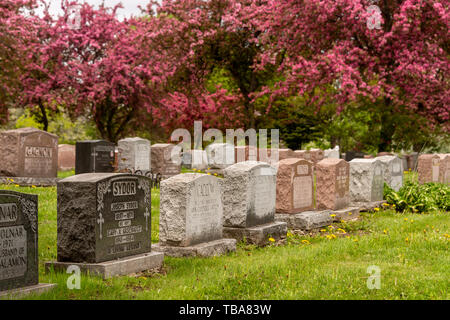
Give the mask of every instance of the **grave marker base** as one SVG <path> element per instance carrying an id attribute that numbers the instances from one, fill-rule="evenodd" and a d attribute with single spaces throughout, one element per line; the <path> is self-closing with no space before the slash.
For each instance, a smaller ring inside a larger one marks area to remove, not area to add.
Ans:
<path id="1" fill-rule="evenodd" d="M 23 187 L 38 186 L 45 187 L 56 186 L 58 180 L 61 180 L 58 178 L 47 178 L 25 177 L 0 177 L 0 184 L 16 184 Z M 15 182 L 10 182 L 12 181 L 9 179 L 11 179 Z"/>
<path id="2" fill-rule="evenodd" d="M 48 291 L 57 286 L 56 284 L 51 284 L 42 283 L 32 286 L 24 287 L 11 290 L 3 291 L 0 292 L 0 300 L 15 299 L 31 294 L 39 294 Z"/>
<path id="3" fill-rule="evenodd" d="M 223 255 L 227 253 L 236 251 L 236 239 L 220 239 L 213 241 L 202 243 L 196 245 L 184 247 L 172 246 L 157 244 L 152 245 L 153 249 L 164 253 L 165 255 L 173 257 L 203 257 L 218 256 Z"/>
<path id="4" fill-rule="evenodd" d="M 334 214 L 335 215 L 333 218 L 333 222 L 339 222 L 342 220 L 346 221 L 357 220 L 360 216 L 361 207 L 349 207 L 347 208 L 338 210 L 334 210 L 330 211 L 330 214 Z"/>
<path id="5" fill-rule="evenodd" d="M 239 241 L 245 240 L 247 243 L 262 246 L 269 244 L 269 236 L 277 240 L 286 238 L 287 230 L 287 222 L 279 222 L 275 221 L 275 222 L 265 224 L 247 228 L 225 227 L 224 226 L 223 231 L 224 237 L 229 238 L 233 238 Z"/>
<path id="6" fill-rule="evenodd" d="M 72 265 L 78 266 L 83 273 L 88 273 L 91 275 L 97 275 L 105 279 L 111 278 L 115 276 L 119 276 L 128 275 L 149 270 L 160 270 L 164 259 L 164 253 L 153 251 L 151 252 L 100 263 L 85 263 L 63 262 L 49 262 L 45 263 L 46 273 L 53 269 L 56 271 L 66 272 L 67 268 Z"/>
<path id="7" fill-rule="evenodd" d="M 331 214 L 331 210 L 325 210 L 323 211 L 308 211 L 296 214 L 275 213 L 275 220 L 285 222 L 290 230 L 303 230 L 308 231 L 330 225 L 333 221 Z"/>
<path id="8" fill-rule="evenodd" d="M 361 212 L 367 211 L 371 211 L 375 209 L 376 208 L 381 208 L 385 202 L 386 203 L 388 202 L 384 200 L 383 201 L 365 202 L 355 202 L 351 203 L 351 206 L 355 207 L 359 207 Z"/>

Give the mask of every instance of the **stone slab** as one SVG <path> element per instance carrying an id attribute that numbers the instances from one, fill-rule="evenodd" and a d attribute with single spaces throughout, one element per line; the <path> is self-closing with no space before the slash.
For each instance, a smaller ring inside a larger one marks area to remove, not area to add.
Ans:
<path id="1" fill-rule="evenodd" d="M 309 211 L 301 213 L 295 214 L 289 214 L 277 213 L 274 220 L 287 223 L 288 228 L 292 230 L 303 230 L 308 231 L 330 225 L 333 221 L 332 217 L 330 216 L 331 212 L 330 210 L 326 210 L 322 211 Z"/>
<path id="2" fill-rule="evenodd" d="M 19 288 L 14 290 L 4 291 L 0 292 L 0 300 L 6 300 L 11 299 L 9 300 L 20 298 L 27 295 L 34 294 L 40 294 L 44 292 L 46 292 L 56 287 L 58 285 L 54 284 L 39 283 L 39 284 L 31 286 Z"/>
<path id="3" fill-rule="evenodd" d="M 67 268 L 73 265 L 78 266 L 83 273 L 87 273 L 91 275 L 96 275 L 100 276 L 104 279 L 113 278 L 111 277 L 128 275 L 149 270 L 160 270 L 162 266 L 164 258 L 164 253 L 154 251 L 142 254 L 105 262 L 97 263 L 84 263 L 62 262 L 49 262 L 45 263 L 46 273 L 52 270 L 66 272 Z"/>
<path id="4" fill-rule="evenodd" d="M 224 237 L 236 239 L 238 241 L 245 241 L 250 244 L 254 244 L 259 246 L 263 246 L 269 243 L 268 239 L 271 237 L 277 240 L 285 238 L 287 233 L 287 223 L 283 222 L 279 222 L 275 221 L 275 222 L 265 224 L 246 228 L 224 227 L 223 231 Z"/>
<path id="5" fill-rule="evenodd" d="M 57 178 L 43 178 L 23 177 L 0 177 L 0 184 L 16 184 L 20 186 L 27 187 L 34 186 L 47 187 L 56 186 L 58 181 L 61 179 Z M 13 182 L 11 180 L 12 178 Z"/>
<path id="6" fill-rule="evenodd" d="M 330 211 L 330 216 L 332 215 L 333 222 L 339 222 L 343 220 L 348 221 L 357 220 L 360 216 L 361 207 L 349 207 L 343 209 Z"/>
<path id="7" fill-rule="evenodd" d="M 352 160 L 350 163 L 350 202 L 370 202 L 383 200 L 383 188 L 384 184 L 383 175 L 383 166 L 381 161 L 376 159 L 357 159 Z"/>
<path id="8" fill-rule="evenodd" d="M 315 167 L 316 181 L 316 209 L 321 210 L 336 210 L 344 208 L 348 206 L 350 200 L 349 183 L 350 178 L 349 174 L 350 170 L 348 162 L 342 159 L 327 158 L 317 163 Z"/>
<path id="9" fill-rule="evenodd" d="M 218 256 L 226 254 L 229 252 L 233 252 L 236 251 L 236 239 L 220 239 L 218 240 L 210 241 L 191 246 L 182 247 L 176 246 L 171 246 L 158 244 L 154 244 L 153 247 L 154 250 L 161 252 L 168 256 L 175 257 L 203 257 Z"/>
<path id="10" fill-rule="evenodd" d="M 360 211 L 371 211 L 375 209 L 376 208 L 381 208 L 385 202 L 386 203 L 388 202 L 384 200 L 383 201 L 365 202 L 355 202 L 351 203 L 351 206 L 354 207 L 359 207 L 360 209 Z"/>
<path id="11" fill-rule="evenodd" d="M 88 140 L 84 141 L 78 141 L 76 144 L 76 157 L 75 170 L 76 174 L 91 173 L 108 173 L 112 172 L 117 168 L 116 163 L 118 159 L 116 156 L 116 152 L 114 143 L 102 140 Z"/>

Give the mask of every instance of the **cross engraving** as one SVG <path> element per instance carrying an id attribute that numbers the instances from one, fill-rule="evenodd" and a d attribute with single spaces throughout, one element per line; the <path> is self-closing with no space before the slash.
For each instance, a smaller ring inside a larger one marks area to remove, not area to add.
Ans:
<path id="1" fill-rule="evenodd" d="M 98 219 L 97 220 L 98 225 L 99 223 L 100 229 L 100 239 L 102 239 L 102 226 L 104 222 L 105 222 L 103 216 L 102 218 L 102 213 L 100 213 L 100 215 Z"/>
<path id="2" fill-rule="evenodd" d="M 150 213 L 148 209 L 148 207 L 146 207 L 146 212 L 145 210 L 144 216 L 146 219 L 146 231 L 148 231 L 148 218 L 150 217 Z"/>

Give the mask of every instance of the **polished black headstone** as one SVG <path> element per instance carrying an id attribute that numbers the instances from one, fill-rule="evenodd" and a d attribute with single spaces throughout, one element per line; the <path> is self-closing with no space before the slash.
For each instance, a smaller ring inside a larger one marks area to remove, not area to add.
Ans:
<path id="1" fill-rule="evenodd" d="M 76 174 L 89 173 L 93 173 L 97 172 L 104 173 L 114 172 L 115 154 L 115 147 L 114 143 L 109 142 L 102 140 L 89 140 L 76 143 L 76 159 L 75 172 Z"/>

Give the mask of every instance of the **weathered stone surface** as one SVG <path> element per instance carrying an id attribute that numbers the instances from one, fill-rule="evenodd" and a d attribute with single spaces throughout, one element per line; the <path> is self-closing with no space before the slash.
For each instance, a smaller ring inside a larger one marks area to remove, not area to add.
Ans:
<path id="1" fill-rule="evenodd" d="M 312 162 L 302 159 L 291 158 L 282 160 L 278 163 L 277 182 L 276 193 L 277 191 L 276 206 L 276 211 L 283 213 L 292 213 L 292 214 L 314 209 L 314 190 L 313 167 Z"/>
<path id="2" fill-rule="evenodd" d="M 41 283 L 39 284 L 15 289 L 6 291 L 1 291 L 0 294 L 0 300 L 15 300 L 23 297 L 27 295 L 36 294 L 40 294 L 44 292 L 46 292 L 56 287 L 58 285 L 54 284 L 51 284 Z"/>
<path id="3" fill-rule="evenodd" d="M 149 171 L 151 168 L 151 145 L 149 140 L 136 137 L 133 138 L 129 138 L 123 139 L 118 141 L 118 169 L 120 172 L 125 171 L 135 172 L 136 171 Z"/>
<path id="4" fill-rule="evenodd" d="M 151 146 L 151 164 L 152 172 L 161 174 L 164 178 L 173 176 L 179 174 L 181 171 L 181 161 L 177 164 L 176 158 L 172 159 L 172 152 L 175 145 L 171 144 L 155 144 Z"/>
<path id="5" fill-rule="evenodd" d="M 189 169 L 192 168 L 192 154 L 190 149 L 189 151 L 187 151 L 183 152 L 181 156 L 182 166 Z"/>
<path id="6" fill-rule="evenodd" d="M 76 157 L 75 172 L 76 174 L 91 173 L 108 173 L 114 171 L 116 158 L 115 155 L 115 147 L 114 143 L 109 142 L 102 140 L 87 140 L 85 141 L 80 141 L 76 143 Z"/>
<path id="7" fill-rule="evenodd" d="M 384 180 L 393 190 L 398 191 L 403 185 L 403 165 L 402 161 L 399 157 L 395 156 L 380 156 L 375 159 L 380 160 L 383 167 L 383 174 Z"/>
<path id="8" fill-rule="evenodd" d="M 421 184 L 432 182 L 439 182 L 440 168 L 441 157 L 437 154 L 423 154 L 418 157 L 418 165 L 417 169 L 418 171 L 418 179 Z"/>
<path id="9" fill-rule="evenodd" d="M 287 224 L 284 222 L 272 222 L 256 226 L 245 228 L 228 227 L 224 227 L 223 231 L 225 237 L 235 239 L 239 242 L 244 241 L 249 244 L 253 244 L 259 246 L 263 246 L 269 244 L 269 238 L 272 238 L 276 240 L 285 239 L 287 232 Z"/>
<path id="10" fill-rule="evenodd" d="M 220 239 L 217 240 L 201 243 L 191 246 L 184 247 L 174 246 L 162 246 L 159 244 L 154 245 L 153 248 L 158 251 L 163 252 L 168 256 L 175 257 L 203 257 L 218 256 L 226 254 L 230 252 L 236 251 L 236 239 Z"/>
<path id="11" fill-rule="evenodd" d="M 45 267 L 47 272 L 53 270 L 62 272 L 66 272 L 69 266 L 78 266 L 81 272 L 91 275 L 96 275 L 100 276 L 104 279 L 108 279 L 113 277 L 133 274 L 145 271 L 154 271 L 158 272 L 161 269 L 164 257 L 164 253 L 155 251 L 127 257 L 114 260 L 97 263 L 85 263 L 63 262 L 46 262 Z"/>
<path id="12" fill-rule="evenodd" d="M 350 163 L 350 198 L 352 203 L 382 201 L 383 199 L 383 188 L 384 184 L 383 173 L 383 167 L 380 160 L 372 159 L 353 159 Z"/>
<path id="13" fill-rule="evenodd" d="M 416 152 L 406 155 L 405 156 L 407 160 L 407 170 L 416 171 L 417 171 L 418 167 L 418 160 L 419 154 Z"/>
<path id="14" fill-rule="evenodd" d="M 202 150 L 191 150 L 192 160 L 192 165 L 191 165 L 193 169 L 202 170 L 204 170 L 208 168 L 208 159 L 206 151 Z"/>
<path id="15" fill-rule="evenodd" d="M 208 166 L 211 168 L 223 169 L 235 163 L 235 149 L 234 145 L 225 143 L 214 143 L 209 145 L 206 149 L 207 156 L 208 160 Z"/>
<path id="16" fill-rule="evenodd" d="M 324 151 L 324 158 L 330 158 L 339 159 L 340 157 L 340 151 L 339 146 L 336 146 L 336 147 L 332 149 L 328 149 Z"/>
<path id="17" fill-rule="evenodd" d="M 97 263 L 149 252 L 151 251 L 151 180 L 146 177 L 127 174 L 107 173 L 92 173 L 73 176 L 62 180 L 58 183 L 57 252 L 59 262 L 78 262 Z"/>
<path id="18" fill-rule="evenodd" d="M 450 184 L 450 154 L 441 154 L 440 157 L 439 179 L 440 184 L 441 183 Z"/>
<path id="19" fill-rule="evenodd" d="M 359 218 L 361 209 L 360 207 L 349 207 L 343 209 L 330 211 L 330 216 L 332 217 L 333 221 L 333 222 L 348 221 L 355 220 Z"/>
<path id="20" fill-rule="evenodd" d="M 0 291 L 4 291 L 18 288 L 38 285 L 38 197 L 34 195 L 25 194 L 12 191 L 0 190 Z"/>
<path id="21" fill-rule="evenodd" d="M 0 175 L 11 177 L 28 177 L 53 178 L 57 178 L 58 158 L 58 139 L 55 135 L 33 128 L 22 128 L 0 132 L 0 153 L 2 156 L 2 161 L 0 161 Z"/>
<path id="22" fill-rule="evenodd" d="M 43 187 L 56 186 L 57 182 L 61 179 L 57 178 L 43 178 L 23 177 L 0 177 L 0 184 L 16 184 L 20 186 L 39 186 Z"/>
<path id="23" fill-rule="evenodd" d="M 277 213 L 275 217 L 276 221 L 281 221 L 287 223 L 287 227 L 291 230 L 303 230 L 308 231 L 330 225 L 333 221 L 329 209 L 324 211 L 311 211 L 290 215 L 292 214 L 285 214 Z"/>
<path id="24" fill-rule="evenodd" d="M 315 167 L 316 179 L 316 209 L 321 210 L 327 209 L 336 210 L 347 207 L 350 201 L 349 184 L 349 163 L 342 159 L 336 159 L 328 158 L 330 159 L 325 159 L 317 163 Z"/>
<path id="25" fill-rule="evenodd" d="M 61 144 L 58 147 L 58 170 L 63 171 L 74 170 L 75 168 L 75 156 L 76 158 L 75 151 L 75 145 Z"/>
<path id="26" fill-rule="evenodd" d="M 357 207 L 358 207 L 361 212 L 368 211 L 372 211 L 376 208 L 382 208 L 384 203 L 386 203 L 385 199 L 381 201 L 363 202 L 356 202 L 352 203 L 352 206 Z"/>
<path id="27" fill-rule="evenodd" d="M 236 146 L 235 149 L 235 163 L 249 161 L 257 161 L 258 157 L 258 148 L 255 146 Z"/>
<path id="28" fill-rule="evenodd" d="M 187 173 L 175 176 L 161 182 L 160 199 L 160 246 L 177 246 L 184 247 L 215 240 L 222 239 L 223 217 L 223 209 L 221 195 L 221 187 L 218 178 L 208 175 L 196 173 Z"/>
<path id="29" fill-rule="evenodd" d="M 294 151 L 294 157 L 297 158 L 304 159 L 310 161 L 312 161 L 312 155 L 310 151 L 311 150 L 298 150 Z"/>
<path id="30" fill-rule="evenodd" d="M 314 164 L 317 163 L 325 158 L 324 153 L 324 151 L 320 149 L 311 149 L 310 152 L 311 156 L 311 160 Z"/>
<path id="31" fill-rule="evenodd" d="M 231 227 L 238 227 L 242 228 L 255 226 L 261 224 L 269 223 L 274 221 L 276 194 L 276 170 L 268 164 L 263 162 L 247 161 L 238 163 L 229 167 L 224 170 L 224 180 L 222 181 L 223 193 L 224 215 L 224 226 Z"/>
<path id="32" fill-rule="evenodd" d="M 286 159 L 292 158 L 296 158 L 296 157 L 293 150 L 289 149 L 271 149 L 273 148 L 264 149 L 260 148 L 259 150 L 258 148 L 258 161 L 267 163 L 275 167 L 276 167 L 279 161 Z"/>

